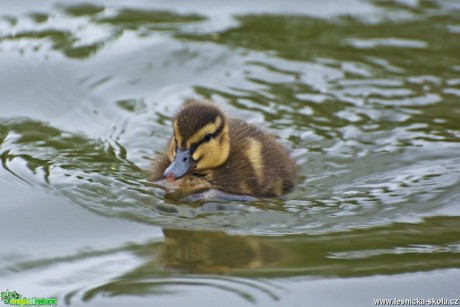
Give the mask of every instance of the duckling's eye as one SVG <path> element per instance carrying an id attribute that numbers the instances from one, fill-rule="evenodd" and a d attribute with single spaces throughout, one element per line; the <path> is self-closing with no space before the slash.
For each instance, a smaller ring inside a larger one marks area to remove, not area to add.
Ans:
<path id="1" fill-rule="evenodd" d="M 203 138 L 203 142 L 209 142 L 211 140 L 212 136 L 211 134 L 206 134 Z"/>

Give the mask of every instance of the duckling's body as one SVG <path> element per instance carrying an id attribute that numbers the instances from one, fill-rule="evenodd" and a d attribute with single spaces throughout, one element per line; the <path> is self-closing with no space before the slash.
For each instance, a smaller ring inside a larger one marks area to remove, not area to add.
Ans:
<path id="1" fill-rule="evenodd" d="M 168 153 L 159 158 L 153 168 L 151 179 L 156 180 L 164 178 L 170 183 L 187 194 L 191 194 L 213 189 L 233 194 L 260 196 L 277 196 L 287 192 L 294 187 L 295 162 L 289 157 L 288 151 L 272 137 L 254 126 L 237 119 L 227 119 L 218 107 L 210 103 L 192 102 L 184 107 L 177 115 L 174 121 L 174 134 L 170 141 Z"/>

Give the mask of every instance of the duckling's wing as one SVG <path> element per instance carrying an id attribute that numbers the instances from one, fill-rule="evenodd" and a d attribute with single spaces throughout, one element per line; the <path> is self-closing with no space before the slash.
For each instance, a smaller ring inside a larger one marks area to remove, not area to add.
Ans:
<path id="1" fill-rule="evenodd" d="M 231 152 L 227 167 L 226 173 L 220 175 L 226 180 L 222 184 L 223 186 L 227 182 L 227 186 L 234 187 L 238 193 L 265 196 L 270 196 L 279 195 L 288 191 L 293 187 L 293 182 L 295 170 L 295 163 L 289 156 L 288 150 L 273 137 L 255 126 L 239 120 L 231 120 L 230 125 Z"/>

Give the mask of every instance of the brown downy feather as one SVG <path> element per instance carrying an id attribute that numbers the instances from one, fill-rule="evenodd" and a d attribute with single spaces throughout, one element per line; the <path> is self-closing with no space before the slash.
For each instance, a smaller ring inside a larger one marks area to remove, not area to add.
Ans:
<path id="1" fill-rule="evenodd" d="M 184 191 L 188 194 L 200 192 L 206 189 L 216 189 L 228 193 L 234 194 L 272 197 L 280 195 L 289 191 L 294 187 L 295 169 L 295 163 L 289 156 L 288 151 L 272 137 L 253 125 L 248 124 L 243 121 L 234 119 L 228 120 L 218 107 L 211 103 L 191 102 L 179 111 L 173 122 L 174 130 L 174 135 L 170 142 L 169 153 L 163 153 L 156 159 L 150 176 L 150 180 L 159 180 L 163 178 L 163 173 L 174 158 L 174 148 L 179 147 L 186 150 L 188 146 L 208 146 L 206 150 L 200 149 L 204 159 L 209 159 L 210 163 L 214 161 L 219 161 L 217 166 L 207 168 L 208 163 L 204 169 L 192 169 L 184 176 L 174 182 L 173 186 Z M 210 144 L 203 145 L 201 142 L 190 144 L 190 140 L 200 138 L 202 129 L 215 129 L 216 139 Z M 228 142 L 230 150 L 221 159 L 208 155 L 221 155 L 220 148 L 228 148 Z"/>

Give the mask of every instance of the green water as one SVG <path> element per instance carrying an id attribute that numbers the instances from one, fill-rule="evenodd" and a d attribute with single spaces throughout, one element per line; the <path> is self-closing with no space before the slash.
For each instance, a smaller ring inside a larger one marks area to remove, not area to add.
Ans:
<path id="1" fill-rule="evenodd" d="M 460 299 L 460 4 L 456 1 L 299 1 L 278 2 L 152 1 L 6 1 L 0 9 L 0 212 L 1 218 L 0 291 L 16 291 L 26 297 L 56 297 L 59 305 L 88 306 L 346 306 L 374 306 L 374 298 Z M 298 162 L 298 187 L 284 198 L 226 202 L 202 201 L 188 203 L 169 198 L 160 187 L 147 181 L 147 171 L 155 154 L 162 151 L 171 132 L 171 118 L 183 102 L 190 98 L 215 100 L 232 116 L 244 119 L 280 136 Z"/>

